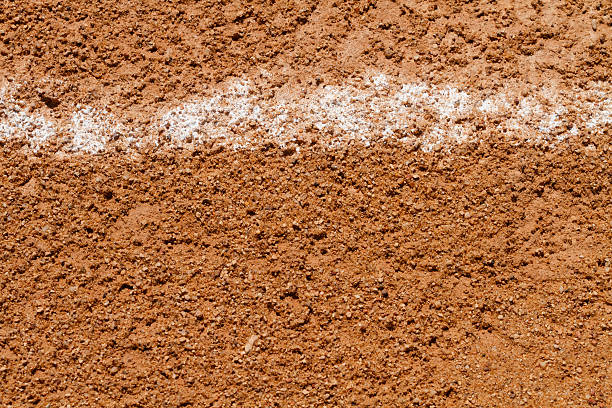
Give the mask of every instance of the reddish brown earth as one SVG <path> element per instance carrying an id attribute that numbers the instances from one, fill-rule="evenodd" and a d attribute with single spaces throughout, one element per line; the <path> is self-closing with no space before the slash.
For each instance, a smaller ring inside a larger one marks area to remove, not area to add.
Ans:
<path id="1" fill-rule="evenodd" d="M 514 146 L 502 142 L 463 146 L 453 155 L 411 152 L 393 146 L 285 155 L 277 149 L 234 152 L 204 149 L 189 153 L 153 154 L 126 160 L 114 156 L 59 159 L 52 155 L 26 159 L 6 144 L 0 154 L 1 247 L 0 403 L 5 406 L 209 406 L 521 406 L 610 406 L 611 312 L 611 202 L 610 145 L 600 139 L 591 144 L 573 143 L 567 150 Z"/>
<path id="2" fill-rule="evenodd" d="M 176 103 L 195 96 L 228 77 L 248 77 L 256 80 L 262 69 L 273 75 L 263 91 L 272 95 L 285 85 L 301 89 L 316 87 L 322 83 L 341 84 L 349 77 L 362 76 L 371 69 L 412 81 L 426 81 L 433 84 L 453 82 L 464 87 L 495 89 L 510 80 L 541 85 L 580 87 L 592 81 L 607 81 L 612 69 L 612 6 L 609 1 L 472 1 L 371 1 L 220 1 L 216 0 L 162 1 L 5 0 L 0 12 L 0 73 L 23 84 L 23 95 L 30 98 L 32 108 L 52 107 L 55 115 L 66 109 L 71 113 L 75 103 L 104 107 L 113 112 L 131 116 L 136 121 L 148 121 L 147 112 L 160 105 Z"/>
<path id="3" fill-rule="evenodd" d="M 488 128 L 484 140 L 429 154 L 396 143 L 326 149 L 314 142 L 298 151 L 269 145 L 252 150 L 227 150 L 212 144 L 181 150 L 149 150 L 129 156 L 116 153 L 60 155 L 48 150 L 25 152 L 19 139 L 0 142 L 0 406 L 69 407 L 291 406 L 504 407 L 612 407 L 612 149 L 609 122 L 602 132 L 572 137 L 555 147 L 503 138 Z M 24 84 L 21 97 L 31 110 L 59 117 L 69 115 L 77 102 L 101 107 L 145 123 L 149 112 L 178 103 L 229 77 L 255 77 L 262 68 L 273 75 L 260 92 L 273 94 L 283 87 L 315 87 L 374 70 L 412 80 L 458 84 L 467 89 L 494 89 L 508 80 L 569 89 L 608 79 L 612 70 L 612 7 L 609 2 L 372 2 L 154 2 L 6 1 L 0 9 L 0 76 Z"/>

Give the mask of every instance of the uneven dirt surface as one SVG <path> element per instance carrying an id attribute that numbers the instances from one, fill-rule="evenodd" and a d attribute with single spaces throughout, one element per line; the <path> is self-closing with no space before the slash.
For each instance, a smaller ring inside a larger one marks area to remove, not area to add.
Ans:
<path id="1" fill-rule="evenodd" d="M 161 1 L 5 0 L 0 12 L 0 66 L 5 75 L 24 84 L 22 91 L 34 108 L 51 108 L 56 115 L 78 103 L 98 106 L 130 116 L 134 121 L 146 121 L 143 112 L 166 102 L 175 103 L 205 92 L 206 88 L 230 77 L 256 77 L 263 70 L 274 75 L 265 91 L 272 95 L 287 84 L 303 89 L 320 85 L 343 83 L 347 77 L 362 76 L 372 68 L 413 81 L 423 80 L 433 84 L 453 82 L 478 88 L 496 88 L 511 79 L 538 85 L 583 86 L 592 81 L 607 81 L 612 67 L 612 4 L 607 1 L 471 1 L 334 1 L 221 1 L 215 0 Z"/>
<path id="2" fill-rule="evenodd" d="M 393 146 L 288 154 L 277 149 L 231 152 L 203 148 L 191 153 L 151 154 L 130 161 L 114 156 L 59 159 L 54 156 L 27 158 L 5 145 L 0 156 L 1 237 L 0 402 L 5 406 L 232 406 L 570 406 L 610 406 L 612 262 L 610 145 L 600 140 L 585 146 L 578 142 L 563 150 L 510 145 L 502 141 L 463 146 L 454 155 L 413 152 Z"/>
<path id="3" fill-rule="evenodd" d="M 0 407 L 612 407 L 612 91 L 612 6 L 609 1 L 235 1 L 3 1 L 0 15 Z"/>

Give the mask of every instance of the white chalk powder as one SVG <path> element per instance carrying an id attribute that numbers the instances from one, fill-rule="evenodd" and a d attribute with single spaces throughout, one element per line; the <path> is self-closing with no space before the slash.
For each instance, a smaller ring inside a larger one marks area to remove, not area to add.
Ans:
<path id="1" fill-rule="evenodd" d="M 204 97 L 191 100 L 155 115 L 147 129 L 136 129 L 105 110 L 84 106 L 77 106 L 70 122 L 61 124 L 35 113 L 28 113 L 23 102 L 16 97 L 18 86 L 0 88 L 0 139 L 25 138 L 33 151 L 39 149 L 59 133 L 68 134 L 71 141 L 66 148 L 69 152 L 99 153 L 116 143 L 135 149 L 143 143 L 171 147 L 184 147 L 216 139 L 234 148 L 248 148 L 271 141 L 283 144 L 310 135 L 331 148 L 354 141 L 367 145 L 376 140 L 393 139 L 401 141 L 418 141 L 424 150 L 482 137 L 475 124 L 483 121 L 492 122 L 497 130 L 510 136 L 530 141 L 558 142 L 573 134 L 605 132 L 612 123 L 612 102 L 609 84 L 596 84 L 589 89 L 560 92 L 550 88 L 534 90 L 524 97 L 510 85 L 500 90 L 484 90 L 473 92 L 450 86 L 432 86 L 422 83 L 403 83 L 382 73 L 346 85 L 327 85 L 305 93 L 295 92 L 299 97 L 285 96 L 271 97 L 260 94 L 249 80 L 234 81 Z"/>

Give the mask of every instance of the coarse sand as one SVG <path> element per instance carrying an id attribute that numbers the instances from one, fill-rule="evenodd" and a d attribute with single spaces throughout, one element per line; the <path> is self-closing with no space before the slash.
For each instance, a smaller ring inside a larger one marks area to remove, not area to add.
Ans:
<path id="1" fill-rule="evenodd" d="M 156 1 L 4 0 L 0 12 L 0 407 L 612 407 L 612 170 L 612 6 L 609 1 L 261 1 Z"/>

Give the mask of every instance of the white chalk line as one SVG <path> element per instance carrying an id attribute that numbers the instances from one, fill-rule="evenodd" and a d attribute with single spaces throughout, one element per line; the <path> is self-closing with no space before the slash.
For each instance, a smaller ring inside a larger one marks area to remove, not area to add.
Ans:
<path id="1" fill-rule="evenodd" d="M 159 110 L 147 128 L 134 127 L 106 110 L 87 106 L 75 106 L 70 122 L 61 123 L 36 112 L 28 112 L 25 102 L 18 99 L 18 86 L 0 88 L 0 140 L 23 138 L 31 151 L 38 151 L 60 136 L 66 138 L 61 151 L 68 153 L 100 153 L 117 144 L 128 150 L 136 150 L 144 146 L 183 148 L 214 140 L 234 148 L 251 148 L 271 141 L 282 145 L 311 137 L 330 148 L 353 142 L 366 145 L 383 139 L 416 143 L 426 151 L 482 137 L 482 123 L 505 135 L 532 142 L 558 143 L 569 136 L 606 132 L 612 123 L 612 102 L 610 84 L 596 83 L 586 90 L 561 91 L 551 87 L 524 92 L 517 84 L 505 86 L 502 90 L 489 91 L 485 90 L 473 91 L 451 86 L 430 85 L 423 83 L 403 83 L 395 78 L 381 74 L 367 78 L 342 85 L 327 85 L 308 92 L 295 92 L 299 96 L 266 96 L 249 80 L 230 81 L 207 96 L 185 102 L 171 109 Z"/>

